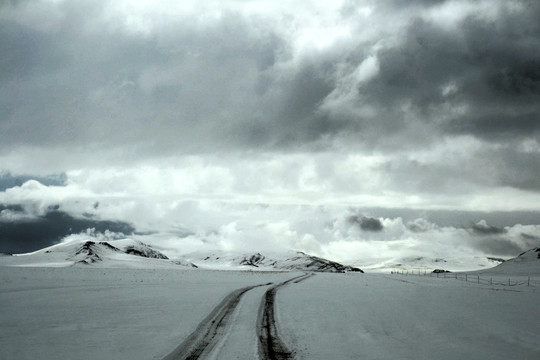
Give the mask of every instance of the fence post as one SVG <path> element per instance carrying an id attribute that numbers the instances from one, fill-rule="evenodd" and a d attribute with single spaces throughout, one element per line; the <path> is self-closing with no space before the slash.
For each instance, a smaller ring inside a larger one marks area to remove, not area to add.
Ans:
<path id="1" fill-rule="evenodd" d="M 479 278 L 479 274 L 477 277 L 477 283 L 480 284 Z"/>
<path id="2" fill-rule="evenodd" d="M 467 283 L 468 280 L 468 276 L 469 275 L 465 274 L 465 279 Z"/>
<path id="3" fill-rule="evenodd" d="M 527 286 L 530 286 L 530 275 L 528 278 Z"/>

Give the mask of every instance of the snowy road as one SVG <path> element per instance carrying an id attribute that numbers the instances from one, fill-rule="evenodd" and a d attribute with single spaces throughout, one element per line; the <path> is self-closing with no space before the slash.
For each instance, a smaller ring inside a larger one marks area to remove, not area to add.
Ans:
<path id="1" fill-rule="evenodd" d="M 294 358 L 294 352 L 289 349 L 279 335 L 275 314 L 275 302 L 278 289 L 292 282 L 299 283 L 315 274 L 312 273 L 292 278 L 276 285 L 267 290 L 264 296 L 257 324 L 257 333 L 259 340 L 259 351 L 260 359 L 265 360 L 285 360 Z"/>
<path id="2" fill-rule="evenodd" d="M 229 328 L 229 322 L 241 298 L 246 292 L 262 285 L 255 285 L 236 290 L 227 295 L 224 299 L 183 343 L 176 349 L 163 359 L 166 360 L 203 359 L 210 354 L 218 342 L 226 335 Z"/>
<path id="3" fill-rule="evenodd" d="M 271 283 L 267 283 L 238 289 L 233 291 L 225 297 L 199 325 L 195 331 L 177 348 L 162 360 L 181 360 L 215 358 L 224 358 L 224 353 L 228 351 L 226 344 L 228 336 L 235 332 L 234 327 L 241 324 L 246 319 L 238 318 L 234 319 L 233 315 L 243 296 L 249 291 L 258 287 L 274 285 Z M 285 360 L 294 358 L 294 352 L 288 349 L 284 341 L 280 338 L 275 317 L 275 299 L 278 289 L 290 283 L 299 283 L 315 274 L 305 274 L 288 279 L 267 289 L 262 297 L 256 326 L 256 333 L 258 338 L 259 358 L 263 360 Z M 215 349 L 218 343 L 222 343 L 221 349 Z M 239 346 L 233 346 L 237 353 Z M 255 331 L 253 327 L 251 332 Z"/>

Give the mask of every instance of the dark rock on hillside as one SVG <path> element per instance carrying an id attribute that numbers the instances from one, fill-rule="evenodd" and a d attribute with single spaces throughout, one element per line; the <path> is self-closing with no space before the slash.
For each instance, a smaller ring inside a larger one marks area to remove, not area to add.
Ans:
<path id="1" fill-rule="evenodd" d="M 524 252 L 519 255 L 518 256 L 517 258 L 521 257 L 526 254 L 532 252 L 536 252 L 538 253 L 537 258 L 540 259 L 540 247 L 536 248 L 534 248 Z"/>
<path id="2" fill-rule="evenodd" d="M 246 265 L 250 266 L 259 267 L 259 265 L 265 258 L 266 257 L 260 254 L 261 253 L 257 253 L 247 258 L 245 258 L 241 261 L 240 262 L 241 265 Z"/>
<path id="3" fill-rule="evenodd" d="M 116 252 L 139 256 L 147 258 L 164 259 L 168 259 L 165 255 L 145 244 L 141 243 L 134 245 L 128 246 L 124 251 L 114 246 L 107 242 L 101 242 L 87 241 L 81 245 L 75 253 L 73 257 L 78 259 L 77 263 L 84 263 L 88 264 L 102 261 L 102 256 L 111 252 Z"/>
<path id="4" fill-rule="evenodd" d="M 364 273 L 361 269 L 354 267 L 343 265 L 339 263 L 325 259 L 309 255 L 302 252 L 298 252 L 307 257 L 311 262 L 307 263 L 306 270 L 318 271 L 319 272 L 336 272 L 340 273 L 349 272 L 357 272 Z"/>
<path id="5" fill-rule="evenodd" d="M 125 253 L 129 254 L 148 258 L 163 259 L 168 259 L 168 257 L 163 254 L 162 253 L 151 248 L 147 245 L 145 245 L 140 247 L 130 246 L 126 248 Z"/>
<path id="6" fill-rule="evenodd" d="M 447 270 L 441 269 L 436 269 L 431 273 L 450 273 L 452 272 Z"/>
<path id="7" fill-rule="evenodd" d="M 101 257 L 98 254 L 99 251 L 97 246 L 95 242 L 91 241 L 86 241 L 75 253 L 75 257 L 79 255 L 83 256 L 84 257 L 77 262 L 80 263 L 87 263 L 85 264 L 94 263 L 100 261 L 102 261 Z"/>
<path id="8" fill-rule="evenodd" d="M 280 271 L 305 271 L 328 272 L 340 273 L 351 272 L 364 273 L 361 269 L 314 256 L 309 255 L 302 252 L 296 252 L 278 253 L 265 256 L 258 252 L 250 254 L 233 254 L 219 253 L 220 256 L 213 254 L 209 256 L 205 254 L 196 254 L 195 257 L 200 259 L 199 261 L 204 262 L 206 266 L 212 266 L 212 262 L 219 266 L 223 266 L 222 264 L 226 264 L 225 266 L 245 266 L 263 269 L 274 269 Z M 186 259 L 191 263 L 193 258 Z"/>

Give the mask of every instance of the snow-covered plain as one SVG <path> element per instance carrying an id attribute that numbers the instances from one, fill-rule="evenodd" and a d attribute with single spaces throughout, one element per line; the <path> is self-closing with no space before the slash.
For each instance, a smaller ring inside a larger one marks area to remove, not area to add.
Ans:
<path id="1" fill-rule="evenodd" d="M 232 290 L 245 286 L 284 280 L 292 277 L 290 273 L 266 273 L 157 269 L 134 269 L 75 267 L 53 268 L 19 267 L 0 267 L 0 340 L 1 358 L 6 359 L 161 359 L 171 351 L 194 330 L 200 321 Z M 256 354 L 256 344 L 252 344 L 249 354 Z M 253 327 L 257 316 L 256 312 L 252 315 Z"/>
<path id="2" fill-rule="evenodd" d="M 375 274 L 360 276 L 349 274 L 320 274 L 293 287 L 284 288 L 278 297 L 279 321 L 284 336 L 298 349 L 300 358 L 309 359 L 487 359 L 540 359 L 540 336 L 539 311 L 540 295 L 537 288 L 523 286 L 510 289 L 503 286 L 493 287 L 434 277 Z"/>
<path id="3" fill-rule="evenodd" d="M 435 277 L 352 273 L 340 274 L 318 273 L 304 281 L 286 285 L 277 292 L 277 321 L 283 339 L 301 359 L 454 359 L 458 358 L 523 359 L 540 359 L 540 308 L 540 279 L 534 275 L 532 286 L 491 286 Z M 161 359 L 181 343 L 228 293 L 244 286 L 279 282 L 302 274 L 289 272 L 217 271 L 194 269 L 128 269 L 85 266 L 56 268 L 0 266 L 0 347 L 4 359 Z M 257 359 L 256 322 L 262 297 L 267 285 L 249 291 L 242 297 L 226 336 L 217 347 L 212 357 L 218 359 Z"/>

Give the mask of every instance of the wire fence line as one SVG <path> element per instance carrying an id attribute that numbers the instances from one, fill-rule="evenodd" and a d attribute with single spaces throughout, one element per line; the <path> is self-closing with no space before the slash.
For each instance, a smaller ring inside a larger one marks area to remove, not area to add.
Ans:
<path id="1" fill-rule="evenodd" d="M 398 270 L 394 271 L 391 271 L 391 274 L 410 276 L 426 276 L 439 278 L 452 279 L 484 285 L 513 286 L 522 286 L 535 287 L 540 286 L 540 280 L 537 278 L 531 278 L 531 276 L 508 277 L 502 276 L 496 276 L 484 277 L 475 274 L 451 272 L 432 272 L 417 270 L 418 271 L 410 270 Z"/>

